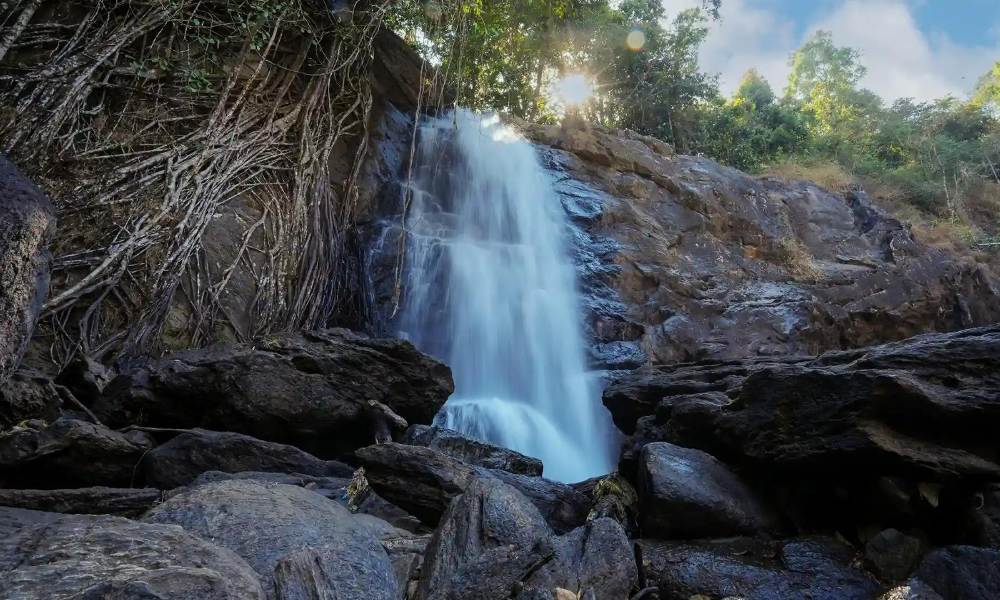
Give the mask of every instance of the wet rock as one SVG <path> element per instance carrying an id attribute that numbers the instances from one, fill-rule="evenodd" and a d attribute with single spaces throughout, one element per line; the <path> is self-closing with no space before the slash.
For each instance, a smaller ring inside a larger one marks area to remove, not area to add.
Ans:
<path id="1" fill-rule="evenodd" d="M 434 426 L 412 425 L 399 441 L 404 444 L 433 448 L 468 464 L 520 474 L 532 476 L 541 476 L 543 469 L 542 461 L 526 456 L 515 451 L 466 437 L 456 431 Z"/>
<path id="2" fill-rule="evenodd" d="M 56 222 L 54 209 L 47 196 L 4 155 L 0 153 L 0 386 L 4 385 L 16 368 L 25 352 L 48 292 L 50 255 L 48 245 L 55 231 Z"/>
<path id="3" fill-rule="evenodd" d="M 155 448 L 143 457 L 141 468 L 148 484 L 165 490 L 189 484 L 204 472 L 213 471 L 236 473 L 250 471 L 289 473 L 326 477 L 351 477 L 353 468 L 336 461 L 324 461 L 292 446 L 259 440 L 242 434 L 195 429 L 190 432 L 180 434 L 169 441 Z"/>
<path id="4" fill-rule="evenodd" d="M 31 421 L 0 434 L 0 476 L 6 487 L 50 489 L 78 486 L 129 486 L 135 478 L 137 466 L 144 453 L 152 447 L 152 441 L 142 433 L 121 433 L 93 423 L 62 417 L 50 424 L 38 421 Z"/>
<path id="5" fill-rule="evenodd" d="M 429 422 L 454 389 L 449 369 L 402 340 L 370 339 L 341 329 L 270 337 L 256 344 L 236 344 L 183 352 L 123 372 L 111 384 L 93 408 L 100 418 L 111 425 L 142 424 L 164 427 L 200 427 L 239 432 L 264 440 L 293 444 L 319 456 L 331 456 L 372 443 L 386 416 L 391 414 L 414 423 Z"/>
<path id="6" fill-rule="evenodd" d="M 0 597 L 27 600 L 52 600 L 76 598 L 91 598 L 187 600 L 194 598 L 209 600 L 263 600 L 265 596 L 254 572 L 243 559 L 227 549 L 216 546 L 176 526 L 139 523 L 118 517 L 52 514 L 0 507 Z"/>
<path id="7" fill-rule="evenodd" d="M 743 480 L 715 458 L 704 452 L 660 442 L 646 445 L 641 452 L 638 486 L 641 521 L 640 526 L 644 536 L 670 539 L 678 538 L 723 537 L 764 532 L 776 528 L 769 510 Z"/>
<path id="8" fill-rule="evenodd" d="M 121 488 L 91 487 L 85 488 L 50 490 L 32 490 L 0 489 L 0 506 L 57 513 L 90 514 L 100 514 L 133 517 L 142 514 L 162 498 L 162 493 L 159 489 L 145 488 Z"/>
<path id="9" fill-rule="evenodd" d="M 57 419 L 61 412 L 62 400 L 53 382 L 41 373 L 21 370 L 12 374 L 6 383 L 0 384 L 0 431 L 30 419 L 39 419 L 47 422 Z"/>
<path id="10" fill-rule="evenodd" d="M 735 539 L 686 543 L 640 540 L 637 544 L 646 583 L 658 588 L 661 600 L 688 600 L 693 597 L 723 598 L 728 597 L 752 598 L 756 600 L 783 600 L 787 598 L 809 598 L 813 600 L 859 600 L 872 598 L 878 588 L 877 583 L 864 573 L 850 566 L 853 550 L 831 539 L 809 538 L 787 542 L 773 542 L 739 538 Z"/>
<path id="11" fill-rule="evenodd" d="M 931 551 L 922 561 L 914 575 L 947 600 L 974 600 L 1000 597 L 1000 551 L 993 549 L 978 548 L 970 546 L 952 546 Z"/>
<path id="12" fill-rule="evenodd" d="M 627 538 L 619 525 L 611 519 L 599 519 L 557 538 L 534 505 L 513 487 L 489 478 L 476 478 L 464 493 L 451 502 L 427 550 L 420 587 L 420 597 L 425 599 L 466 598 L 542 597 L 559 589 L 579 590 L 582 595 L 613 599 L 626 598 L 637 579 L 636 567 Z"/>
<path id="13" fill-rule="evenodd" d="M 895 529 L 887 529 L 877 534 L 868 541 L 865 546 L 865 560 L 875 574 L 883 581 L 894 582 L 902 581 L 910 575 L 920 560 L 923 550 L 921 541 L 917 538 L 905 534 Z"/>
<path id="14" fill-rule="evenodd" d="M 176 524 L 195 534 L 230 549 L 246 560 L 259 576 L 262 585 L 270 597 L 286 600 L 323 597 L 332 593 L 347 598 L 395 599 L 399 593 L 388 556 L 380 543 L 380 533 L 369 523 L 358 518 L 342 506 L 308 490 L 299 487 L 244 480 L 233 480 L 205 484 L 183 491 L 148 512 L 143 520 L 149 523 Z"/>
<path id="15" fill-rule="evenodd" d="M 545 479 L 468 465 L 439 451 L 429 448 L 393 443 L 387 443 L 360 449 L 355 454 L 358 461 L 365 469 L 367 479 L 378 494 L 416 516 L 429 525 L 437 523 L 453 498 L 463 493 L 476 477 L 486 477 L 498 479 L 514 487 L 531 500 L 557 531 L 567 531 L 582 523 L 589 508 L 589 502 L 585 496 L 570 486 Z"/>

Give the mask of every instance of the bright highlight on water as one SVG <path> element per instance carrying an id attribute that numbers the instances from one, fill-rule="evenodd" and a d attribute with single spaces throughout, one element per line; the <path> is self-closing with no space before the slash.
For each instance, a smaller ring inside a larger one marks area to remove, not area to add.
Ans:
<path id="1" fill-rule="evenodd" d="M 412 182 L 412 199 L 407 221 L 409 238 L 406 292 L 399 330 L 420 348 L 445 360 L 453 370 L 457 390 L 438 417 L 439 424 L 544 460 L 546 477 L 573 482 L 613 470 L 611 427 L 595 381 L 586 373 L 580 309 L 574 271 L 565 246 L 566 215 L 533 146 L 496 118 L 462 112 L 426 122 L 421 129 Z"/>

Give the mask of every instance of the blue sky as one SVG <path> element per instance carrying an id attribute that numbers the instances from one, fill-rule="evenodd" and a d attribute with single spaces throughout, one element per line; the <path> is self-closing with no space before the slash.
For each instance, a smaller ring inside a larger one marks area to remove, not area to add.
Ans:
<path id="1" fill-rule="evenodd" d="M 818 29 L 831 30 L 837 43 L 858 48 L 869 71 L 863 84 L 890 101 L 901 96 L 927 100 L 947 95 L 965 96 L 971 90 L 979 76 L 1000 58 L 1000 0 L 723 0 L 722 19 L 713 25 L 700 57 L 703 68 L 719 75 L 723 90 L 731 91 L 745 70 L 753 66 L 761 71 L 779 92 L 783 87 L 788 71 L 787 61 L 790 54 Z M 671 13 L 698 4 L 700 0 L 662 0 Z"/>

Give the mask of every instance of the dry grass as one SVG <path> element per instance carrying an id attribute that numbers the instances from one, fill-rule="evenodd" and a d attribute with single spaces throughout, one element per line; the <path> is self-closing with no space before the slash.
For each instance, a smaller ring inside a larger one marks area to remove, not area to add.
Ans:
<path id="1" fill-rule="evenodd" d="M 834 162 L 824 160 L 805 163 L 792 160 L 786 160 L 770 166 L 762 173 L 766 176 L 775 177 L 788 182 L 799 180 L 811 181 L 823 188 L 833 191 L 840 191 L 848 189 L 857 183 L 857 179 L 840 165 Z"/>

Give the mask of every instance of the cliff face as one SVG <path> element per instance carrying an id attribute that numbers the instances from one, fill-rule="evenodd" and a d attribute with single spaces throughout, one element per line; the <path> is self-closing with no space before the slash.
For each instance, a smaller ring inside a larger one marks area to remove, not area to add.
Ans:
<path id="1" fill-rule="evenodd" d="M 595 341 L 595 358 L 609 366 L 622 366 L 642 358 L 661 363 L 774 355 L 809 354 L 899 339 L 930 331 L 948 331 L 1000 320 L 998 287 L 985 268 L 966 257 L 916 242 L 908 227 L 873 205 L 864 192 L 833 193 L 810 183 L 752 177 L 703 157 L 679 156 L 663 143 L 625 132 L 610 132 L 571 123 L 560 127 L 523 126 L 555 177 L 565 209 L 573 216 L 579 269 L 589 311 L 588 322 Z"/>

